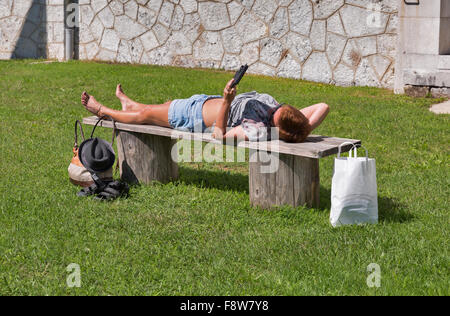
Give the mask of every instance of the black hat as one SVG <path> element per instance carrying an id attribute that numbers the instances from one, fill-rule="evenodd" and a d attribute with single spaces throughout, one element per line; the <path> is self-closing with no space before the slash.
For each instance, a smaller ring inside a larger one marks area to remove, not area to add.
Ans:
<path id="1" fill-rule="evenodd" d="M 86 169 L 92 172 L 97 172 L 99 173 L 104 172 L 111 168 L 114 164 L 115 160 L 115 155 L 114 150 L 111 144 L 104 140 L 97 138 L 92 138 L 85 141 L 80 145 L 78 153 L 80 161 Z"/>

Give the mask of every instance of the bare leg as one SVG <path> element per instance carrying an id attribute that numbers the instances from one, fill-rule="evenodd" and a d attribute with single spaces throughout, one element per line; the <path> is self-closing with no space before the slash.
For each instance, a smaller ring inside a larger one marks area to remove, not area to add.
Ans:
<path id="1" fill-rule="evenodd" d="M 118 122 L 129 124 L 147 124 L 156 125 L 164 127 L 171 127 L 168 121 L 168 112 L 170 105 L 170 101 L 164 104 L 149 106 L 137 111 L 119 111 L 111 109 L 99 103 L 96 99 L 85 92 L 82 93 L 82 104 L 88 111 L 100 117 L 107 115 L 111 117 Z"/>
<path id="2" fill-rule="evenodd" d="M 125 111 L 135 111 L 142 110 L 148 107 L 154 106 L 155 105 L 150 105 L 139 103 L 133 100 L 126 95 L 123 91 L 121 84 L 119 84 L 116 89 L 116 96 L 120 101 L 122 105 L 122 110 Z"/>

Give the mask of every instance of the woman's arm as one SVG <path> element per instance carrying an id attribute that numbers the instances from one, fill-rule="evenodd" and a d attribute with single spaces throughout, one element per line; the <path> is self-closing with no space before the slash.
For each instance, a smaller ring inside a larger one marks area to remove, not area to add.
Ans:
<path id="1" fill-rule="evenodd" d="M 247 141 L 249 140 L 245 133 L 243 128 L 242 125 L 240 125 L 238 126 L 233 128 L 228 131 L 223 137 L 225 139 L 233 138 L 239 141 L 241 140 L 245 140 Z"/>
<path id="2" fill-rule="evenodd" d="M 316 128 L 321 124 L 328 114 L 330 109 L 328 105 L 324 103 L 320 103 L 300 110 L 305 117 L 308 118 L 310 127 L 310 132 Z"/>
<path id="3" fill-rule="evenodd" d="M 231 79 L 227 84 L 224 90 L 224 100 L 218 113 L 217 119 L 216 120 L 216 124 L 213 131 L 212 136 L 217 139 L 223 139 L 226 131 L 228 116 L 230 110 L 231 104 L 234 99 L 236 95 L 236 87 L 231 88 L 235 79 Z"/>

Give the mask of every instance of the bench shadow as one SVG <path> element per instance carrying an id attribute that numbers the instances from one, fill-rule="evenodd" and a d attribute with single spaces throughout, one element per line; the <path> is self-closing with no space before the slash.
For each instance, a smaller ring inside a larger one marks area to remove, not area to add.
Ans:
<path id="1" fill-rule="evenodd" d="M 122 160 L 124 161 L 121 161 L 121 167 L 123 171 L 123 175 L 127 175 L 126 176 L 122 176 L 122 180 L 130 184 L 131 185 L 139 185 L 139 181 L 137 177 L 134 173 L 132 169 L 128 164 L 126 160 Z"/>
<path id="2" fill-rule="evenodd" d="M 321 136 L 308 136 L 308 139 L 307 137 L 306 142 L 318 143 L 324 141 L 324 139 L 327 137 Z"/>
<path id="3" fill-rule="evenodd" d="M 415 217 L 405 209 L 405 205 L 401 203 L 396 199 L 380 196 L 378 197 L 379 222 L 394 223 L 403 223 L 412 221 Z M 317 210 L 330 212 L 331 206 L 331 189 L 321 186 L 320 191 L 320 206 Z"/>
<path id="4" fill-rule="evenodd" d="M 249 182 L 248 175 L 219 170 L 212 170 L 198 169 L 193 167 L 179 166 L 180 177 L 179 181 L 187 185 L 192 185 L 201 188 L 214 188 L 219 190 L 240 192 L 249 194 Z M 379 219 L 380 222 L 391 223 L 404 223 L 412 221 L 414 217 L 411 213 L 406 210 L 405 205 L 395 199 L 381 196 L 378 197 Z M 314 209 L 318 211 L 329 212 L 331 208 L 331 189 L 321 186 L 320 189 L 320 206 Z M 128 179 L 136 185 L 138 179 Z"/>
<path id="5" fill-rule="evenodd" d="M 213 188 L 226 191 L 233 191 L 249 193 L 249 180 L 247 175 L 219 170 L 214 170 L 196 169 L 191 167 L 179 166 L 180 181 L 188 185 L 193 185 L 200 188 Z"/>

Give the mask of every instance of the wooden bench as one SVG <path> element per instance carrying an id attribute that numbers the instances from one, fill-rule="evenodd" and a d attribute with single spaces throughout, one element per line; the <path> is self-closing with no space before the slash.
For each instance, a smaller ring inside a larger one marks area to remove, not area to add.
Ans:
<path id="1" fill-rule="evenodd" d="M 305 143 L 293 144 L 280 141 L 256 142 L 241 141 L 235 146 L 250 149 L 249 176 L 249 192 L 251 204 L 265 208 L 282 205 L 300 206 L 305 204 L 312 207 L 319 207 L 320 180 L 319 175 L 319 159 L 337 153 L 339 145 L 345 142 L 349 142 L 353 144 L 361 144 L 360 140 L 310 135 Z M 178 163 L 172 159 L 172 150 L 176 145 L 179 139 L 195 140 L 204 142 L 222 144 L 209 134 L 184 132 L 152 125 L 137 125 L 116 123 L 117 133 L 117 145 L 120 164 L 120 173 L 122 180 L 132 183 L 150 183 L 155 180 L 164 183 L 178 179 Z M 263 170 L 268 168 L 267 157 L 272 162 L 277 160 L 278 166 L 275 172 L 267 173 Z M 83 123 L 89 125 L 94 125 L 99 121 L 97 117 L 84 118 Z M 112 128 L 112 121 L 101 121 L 98 126 Z M 353 146 L 349 144 L 341 147 L 343 152 L 349 151 Z"/>

